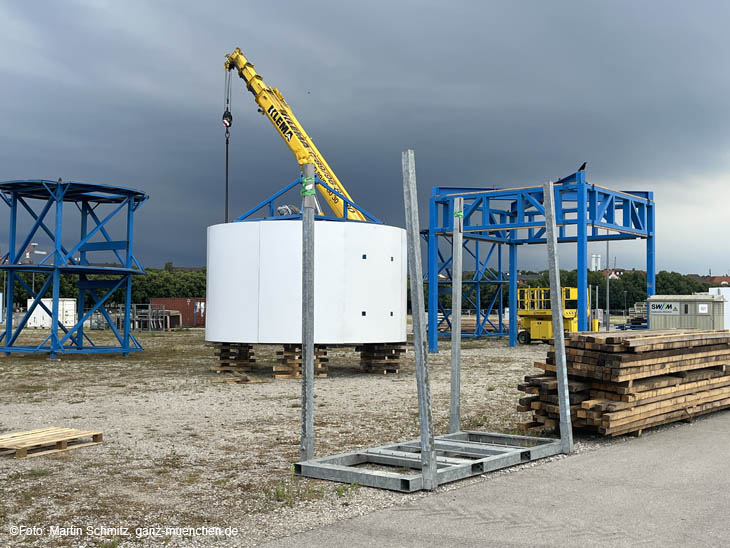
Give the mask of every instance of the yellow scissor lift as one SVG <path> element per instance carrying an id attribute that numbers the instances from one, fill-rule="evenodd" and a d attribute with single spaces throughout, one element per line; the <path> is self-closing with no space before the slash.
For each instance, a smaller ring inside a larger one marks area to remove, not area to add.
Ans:
<path id="1" fill-rule="evenodd" d="M 533 340 L 541 340 L 546 342 L 553 337 L 552 308 L 551 310 L 550 288 L 518 288 L 518 316 L 521 320 L 522 328 L 518 333 L 517 339 L 520 344 L 528 344 Z M 562 292 L 563 326 L 564 332 L 578 332 L 577 300 L 579 291 L 574 287 L 563 287 Z M 597 321 L 593 320 L 593 331 L 597 330 Z"/>

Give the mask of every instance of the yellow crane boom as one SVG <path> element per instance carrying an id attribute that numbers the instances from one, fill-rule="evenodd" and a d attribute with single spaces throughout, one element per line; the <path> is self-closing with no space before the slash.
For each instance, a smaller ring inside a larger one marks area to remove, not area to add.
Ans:
<path id="1" fill-rule="evenodd" d="M 236 69 L 240 77 L 245 81 L 247 88 L 253 95 L 261 113 L 269 119 L 294 155 L 300 166 L 307 163 L 314 164 L 316 176 L 350 201 L 351 197 L 294 115 L 278 89 L 267 86 L 251 64 L 238 47 L 231 54 L 227 54 L 224 68 L 229 71 Z M 348 219 L 364 221 L 365 217 L 361 212 L 349 206 L 345 213 L 343 200 L 321 185 L 317 187 L 324 198 L 338 217 L 344 217 L 346 213 Z"/>

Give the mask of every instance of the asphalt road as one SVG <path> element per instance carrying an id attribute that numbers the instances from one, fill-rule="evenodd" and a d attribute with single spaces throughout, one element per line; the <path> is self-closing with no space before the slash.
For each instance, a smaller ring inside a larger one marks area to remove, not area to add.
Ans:
<path id="1" fill-rule="evenodd" d="M 627 546 L 730 547 L 730 411 L 724 411 L 696 421 L 606 446 L 600 449 L 501 475 L 460 489 L 434 494 L 411 504 L 388 509 L 266 544 L 267 547 L 451 547 L 622 547 Z"/>

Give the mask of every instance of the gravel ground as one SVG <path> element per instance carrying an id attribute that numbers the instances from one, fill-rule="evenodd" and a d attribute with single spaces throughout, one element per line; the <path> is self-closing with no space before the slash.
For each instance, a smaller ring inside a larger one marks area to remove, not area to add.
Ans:
<path id="1" fill-rule="evenodd" d="M 0 433 L 54 426 L 104 431 L 104 444 L 26 460 L 1 459 L 0 546 L 124 546 L 155 545 L 163 541 L 172 546 L 248 546 L 395 505 L 405 504 L 427 494 L 408 495 L 290 476 L 291 464 L 298 459 L 300 423 L 300 381 L 284 380 L 242 385 L 211 382 L 212 348 L 206 346 L 202 330 L 141 335 L 144 351 L 127 357 L 73 357 L 52 361 L 40 356 L 9 357 L 1 360 Z M 370 375 L 360 372 L 356 353 L 346 350 L 330 351 L 330 378 L 315 380 L 316 455 L 326 455 L 418 437 L 418 420 L 413 350 L 409 350 L 399 375 Z M 532 363 L 545 357 L 547 346 L 538 344 L 510 349 L 504 341 L 469 341 L 462 346 L 462 428 L 514 433 L 525 416 L 514 409 L 521 394 L 515 387 L 525 375 L 537 372 Z M 449 348 L 443 343 L 440 355 L 429 355 L 436 434 L 448 431 L 449 385 Z M 136 529 L 159 527 L 237 527 L 238 535 L 180 537 L 179 532 L 155 531 L 162 536 L 137 538 Z M 82 529 L 82 536 L 49 537 L 51 526 Z M 45 527 L 39 535 L 11 536 L 11 526 Z M 256 347 L 257 360 L 263 364 L 273 361 L 274 347 Z M 493 474 L 446 485 L 439 490 L 454 490 L 477 481 L 489 481 Z M 577 451 L 592 450 L 607 440 L 579 439 Z M 86 528 L 128 528 L 129 537 L 120 531 Z"/>

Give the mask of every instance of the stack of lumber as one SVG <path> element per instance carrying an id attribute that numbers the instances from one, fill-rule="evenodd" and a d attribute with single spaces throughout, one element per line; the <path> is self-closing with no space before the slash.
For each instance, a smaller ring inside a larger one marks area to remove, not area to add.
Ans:
<path id="1" fill-rule="evenodd" d="M 392 374 L 398 374 L 401 361 L 401 356 L 406 352 L 405 343 L 370 343 L 356 347 L 356 351 L 360 352 L 360 363 L 363 370 L 369 373 Z"/>
<path id="2" fill-rule="evenodd" d="M 622 333 L 573 333 L 566 336 L 566 359 L 571 415 L 574 427 L 587 429 L 611 436 L 629 433 L 640 434 L 646 428 L 681 420 L 687 420 L 699 415 L 730 407 L 730 331 L 669 330 Z M 533 411 L 533 420 L 523 423 L 523 427 L 558 427 L 559 413 L 554 350 L 551 346 L 546 362 L 536 362 L 535 366 L 544 370 L 544 374 L 525 377 L 525 382 L 517 387 L 528 395 L 520 399 L 519 411 Z"/>
<path id="3" fill-rule="evenodd" d="M 273 376 L 277 379 L 292 379 L 301 378 L 302 374 L 302 349 L 301 345 L 289 344 L 285 344 L 282 351 L 277 351 L 277 365 L 273 365 Z M 321 345 L 315 345 L 314 350 L 314 368 L 315 378 L 327 378 L 327 346 Z"/>
<path id="4" fill-rule="evenodd" d="M 249 344 L 237 343 L 214 343 L 214 351 L 216 358 L 216 363 L 209 368 L 219 376 L 212 381 L 217 382 L 242 383 L 259 382 L 245 374 L 251 372 L 253 365 L 256 361 L 253 346 Z"/>

